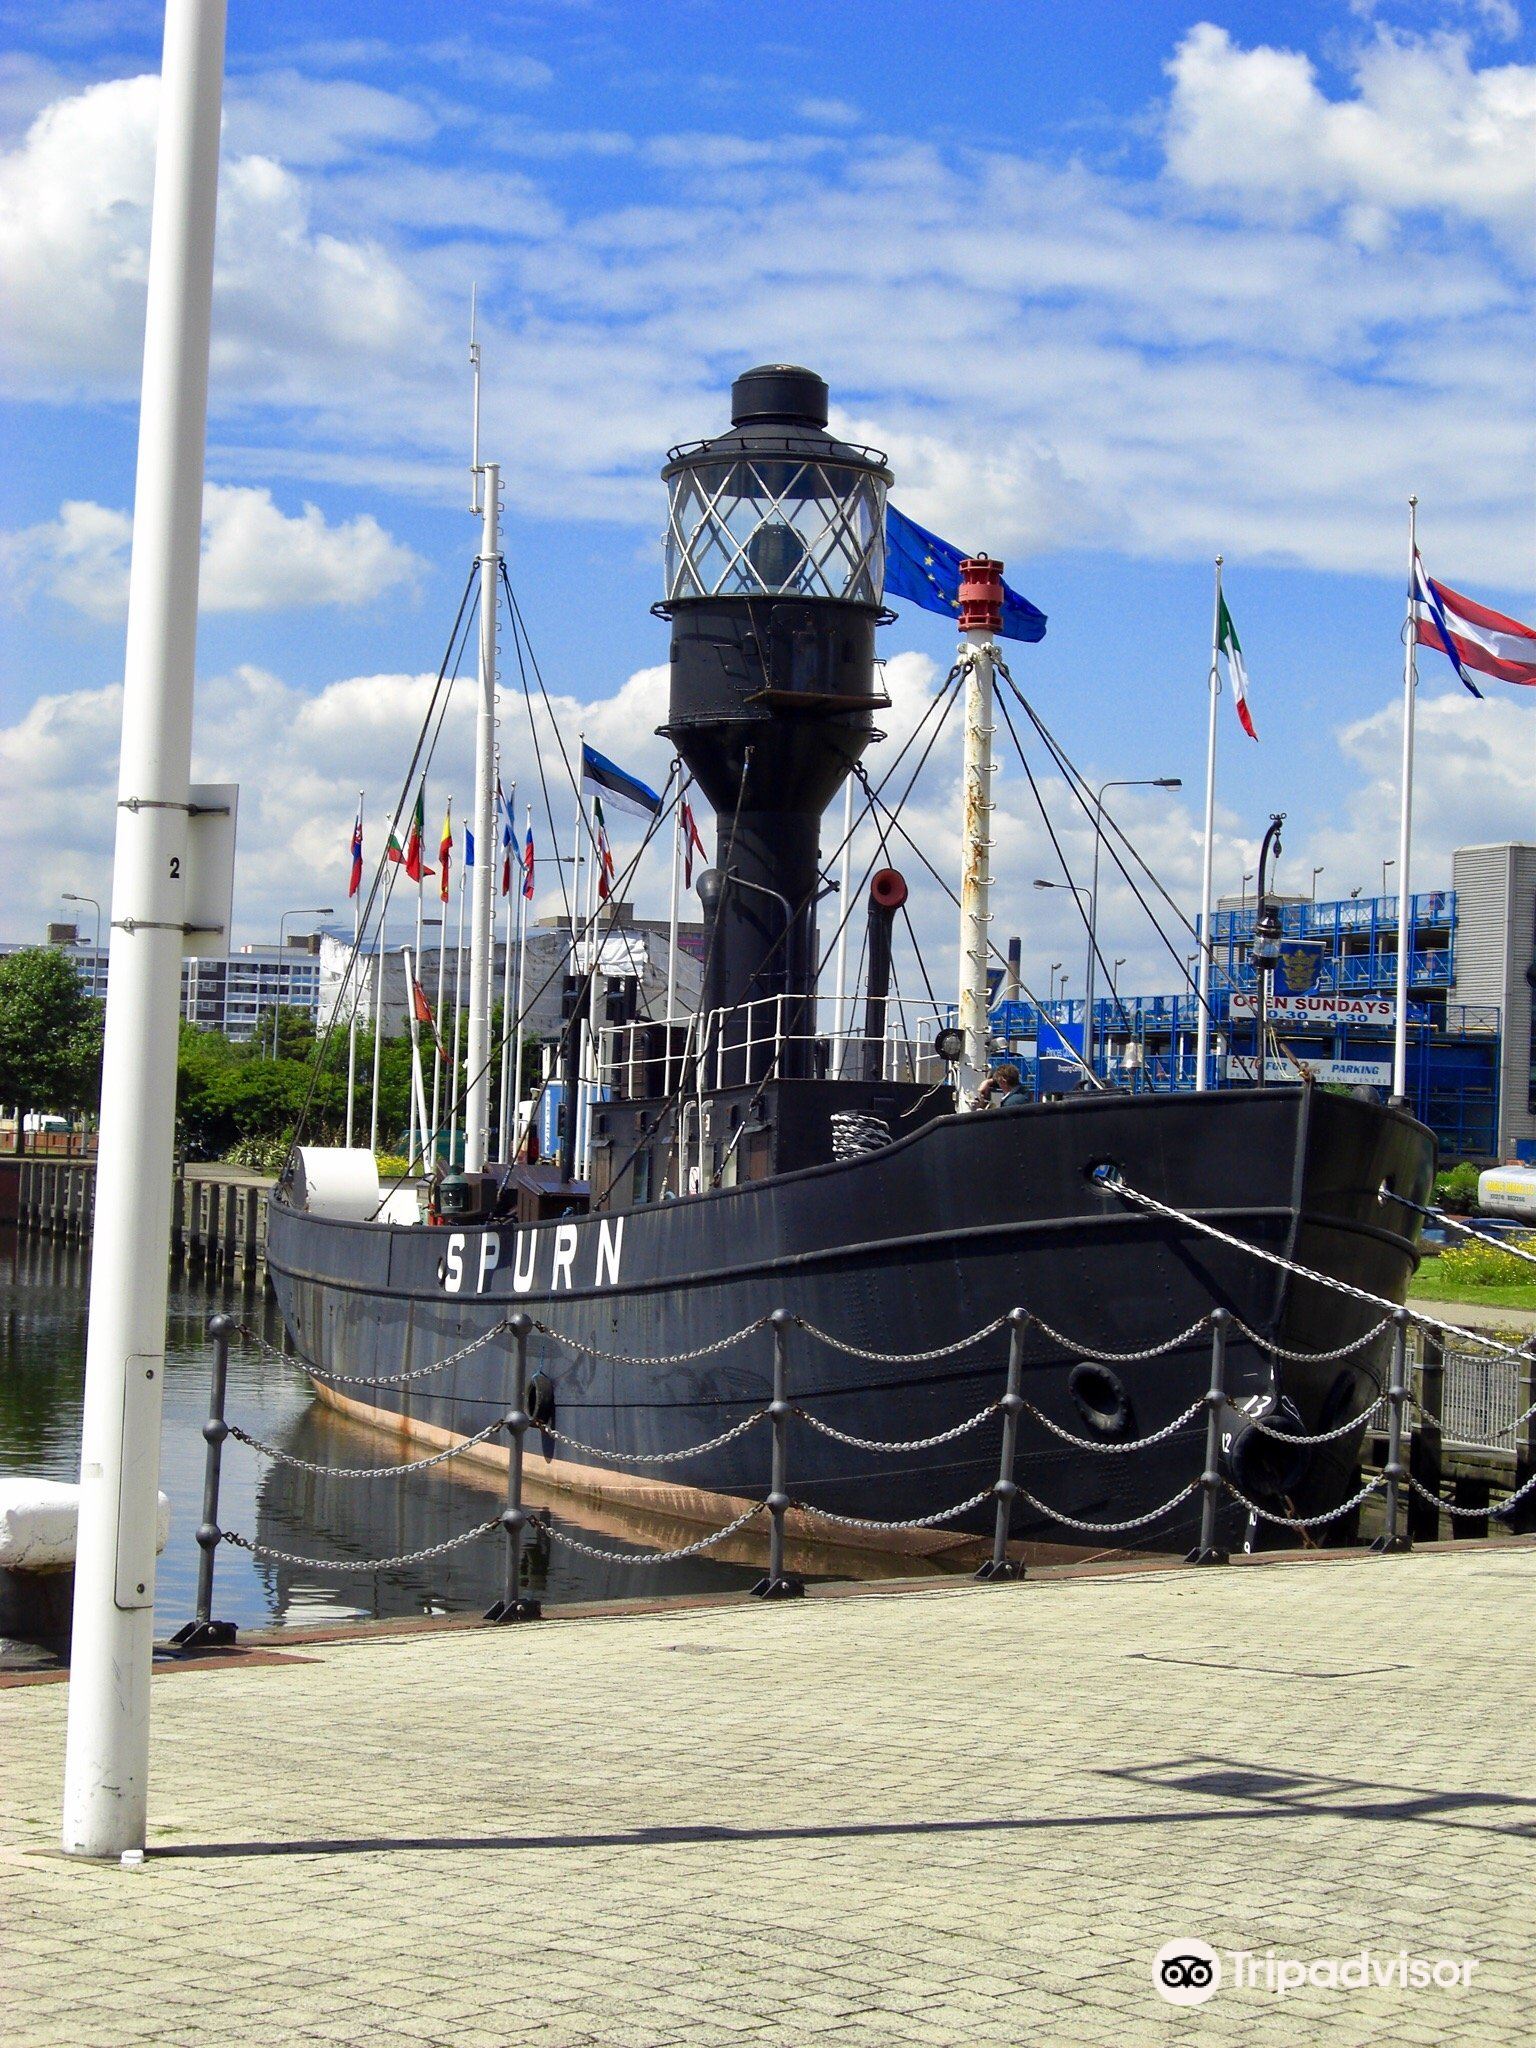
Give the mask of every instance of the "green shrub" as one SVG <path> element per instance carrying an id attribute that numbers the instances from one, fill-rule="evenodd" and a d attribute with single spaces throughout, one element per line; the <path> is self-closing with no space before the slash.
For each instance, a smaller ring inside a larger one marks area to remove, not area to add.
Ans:
<path id="1" fill-rule="evenodd" d="M 226 1153 L 227 1162 L 256 1172 L 277 1177 L 286 1162 L 289 1146 L 286 1137 L 250 1135 L 238 1140 Z"/>
<path id="2" fill-rule="evenodd" d="M 1467 1214 L 1476 1208 L 1480 1170 L 1474 1165 L 1464 1162 L 1435 1176 L 1434 1197 L 1437 1204 L 1452 1213 Z"/>
<path id="3" fill-rule="evenodd" d="M 1438 1271 L 1445 1280 L 1476 1286 L 1500 1286 L 1529 1284 L 1536 1279 L 1536 1267 L 1496 1242 L 1480 1238 L 1466 1238 L 1446 1247 L 1438 1260 Z M 1536 1237 L 1527 1236 L 1515 1241 L 1526 1251 L 1536 1253 Z"/>

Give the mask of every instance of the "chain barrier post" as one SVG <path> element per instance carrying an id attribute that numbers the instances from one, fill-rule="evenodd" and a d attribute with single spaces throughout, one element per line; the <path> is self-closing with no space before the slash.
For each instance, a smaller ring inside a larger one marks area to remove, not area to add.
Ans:
<path id="1" fill-rule="evenodd" d="M 1404 1410 L 1407 1398 L 1407 1331 L 1410 1320 L 1407 1310 L 1395 1312 L 1388 1396 L 1388 1447 L 1384 1469 L 1386 1504 L 1385 1531 L 1369 1545 L 1372 1552 L 1379 1554 L 1401 1554 L 1412 1549 L 1412 1534 L 1402 1523 L 1402 1495 L 1406 1469 L 1402 1458 Z"/>
<path id="2" fill-rule="evenodd" d="M 1220 1424 L 1225 1402 L 1226 1351 L 1228 1331 L 1232 1318 L 1230 1310 L 1218 1307 L 1211 1314 L 1211 1374 L 1206 1398 L 1207 1418 L 1204 1464 L 1200 1485 L 1203 1493 L 1199 1546 L 1187 1555 L 1186 1562 L 1197 1565 L 1226 1564 L 1229 1554 L 1217 1544 L 1217 1514 L 1222 1480 L 1220 1468 Z"/>
<path id="3" fill-rule="evenodd" d="M 171 1645 L 185 1651 L 235 1646 L 237 1639 L 237 1624 L 212 1618 L 213 1587 L 215 1560 L 223 1535 L 218 1519 L 223 1444 L 231 1431 L 226 1418 L 229 1339 L 236 1325 L 228 1315 L 214 1314 L 207 1323 L 213 1346 L 208 1418 L 202 1431 L 206 1444 L 202 1518 L 196 1533 L 199 1555 L 195 1618 L 171 1636 Z"/>
<path id="4" fill-rule="evenodd" d="M 1008 1559 L 1007 1549 L 1011 1531 L 1014 1501 L 1018 1490 L 1014 1475 L 1019 1421 L 1024 1405 L 1022 1393 L 1023 1348 L 1029 1315 L 1022 1307 L 1013 1308 L 1007 1318 L 1010 1332 L 1006 1391 L 999 1405 L 1003 1416 L 999 1474 L 993 1490 L 996 1498 L 996 1514 L 992 1557 L 976 1571 L 975 1578 L 986 1581 L 1019 1579 L 1027 1574 L 1023 1562 Z"/>
<path id="5" fill-rule="evenodd" d="M 513 1339 L 513 1400 L 504 1425 L 508 1433 L 507 1506 L 499 1519 L 506 1538 L 505 1574 L 503 1596 L 486 1611 L 485 1620 L 503 1625 L 536 1620 L 542 1615 L 541 1602 L 523 1595 L 521 1588 L 524 1535 L 530 1519 L 523 1506 L 524 1439 L 532 1423 L 527 1408 L 528 1378 L 528 1340 L 532 1325 L 530 1316 L 520 1310 L 510 1318 L 509 1326 Z"/>
<path id="6" fill-rule="evenodd" d="M 1411 1540 L 1429 1542 L 1439 1541 L 1441 1514 L 1438 1502 L 1442 1481 L 1443 1451 L 1441 1429 L 1444 1374 L 1444 1344 L 1439 1332 L 1423 1328 L 1421 1335 L 1418 1381 L 1419 1420 L 1409 1436 L 1408 1459 L 1410 1477 L 1431 1499 L 1415 1491 L 1408 1503 L 1408 1529 Z"/>
<path id="7" fill-rule="evenodd" d="M 752 1596 L 773 1601 L 803 1597 L 804 1581 L 784 1571 L 784 1522 L 789 1505 L 787 1443 L 792 1408 L 788 1396 L 788 1362 L 789 1332 L 794 1319 L 787 1310 L 778 1307 L 769 1318 L 773 1346 L 772 1399 L 768 1411 L 772 1429 L 771 1485 L 767 1503 L 771 1519 L 767 1575 L 752 1587 Z"/>

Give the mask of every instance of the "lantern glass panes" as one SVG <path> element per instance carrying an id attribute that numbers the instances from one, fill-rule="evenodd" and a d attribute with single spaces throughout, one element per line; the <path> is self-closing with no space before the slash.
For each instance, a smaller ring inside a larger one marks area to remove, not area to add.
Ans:
<path id="1" fill-rule="evenodd" d="M 883 595 L 885 483 L 877 474 L 852 466 L 800 458 L 755 456 L 703 462 L 679 469 L 670 481 L 666 568 L 667 600 L 788 594 L 878 605 Z"/>

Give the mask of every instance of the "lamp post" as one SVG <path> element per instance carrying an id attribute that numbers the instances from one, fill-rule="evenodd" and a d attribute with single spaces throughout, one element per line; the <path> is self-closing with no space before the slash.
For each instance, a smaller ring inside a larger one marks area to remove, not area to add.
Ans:
<path id="1" fill-rule="evenodd" d="M 1110 971 L 1110 983 L 1112 997 L 1118 1005 L 1118 992 L 1117 979 L 1118 971 L 1127 961 L 1127 956 L 1117 956 L 1113 961 Z"/>
<path id="2" fill-rule="evenodd" d="M 1384 899 L 1388 889 L 1388 874 L 1397 864 L 1395 859 L 1389 858 L 1382 861 L 1382 876 L 1381 894 Z"/>
<path id="3" fill-rule="evenodd" d="M 1241 896 L 1241 912 L 1246 914 L 1248 884 L 1255 879 L 1251 871 L 1242 875 Z"/>
<path id="4" fill-rule="evenodd" d="M 1092 1071 L 1094 1053 L 1093 1038 L 1093 1012 L 1096 990 L 1096 920 L 1099 895 L 1099 868 L 1103 831 L 1103 803 L 1105 794 L 1111 789 L 1144 787 L 1175 791 L 1183 786 L 1180 777 L 1110 779 L 1099 786 L 1095 796 L 1094 815 L 1095 829 L 1089 918 L 1083 1056 L 1085 1064 Z"/>
<path id="5" fill-rule="evenodd" d="M 1037 878 L 1032 885 L 1038 890 L 1070 890 L 1081 904 L 1082 897 L 1088 897 L 1088 908 L 1085 918 L 1091 936 L 1094 925 L 1094 898 L 1092 892 L 1085 886 L 1066 881 L 1055 881 Z M 1083 1058 L 1085 1067 L 1089 1066 L 1090 1055 L 1086 1024 Z M 1060 989 L 1063 997 L 1068 976 L 1064 973 L 1061 978 Z"/>
<path id="6" fill-rule="evenodd" d="M 286 911 L 280 915 L 278 957 L 274 991 L 272 1045 L 272 1057 L 275 1061 L 278 1056 L 278 1025 L 282 986 L 281 976 L 285 951 L 285 928 L 287 920 L 294 916 L 329 916 L 335 914 L 332 906 L 314 908 L 299 908 Z"/>
<path id="7" fill-rule="evenodd" d="M 63 901 L 89 904 L 95 912 L 95 934 L 93 942 L 93 954 L 91 984 L 93 997 L 96 992 L 96 981 L 100 965 L 101 906 L 97 900 L 86 895 L 69 892 L 61 892 Z"/>
<path id="8" fill-rule="evenodd" d="M 1280 956 L 1281 928 L 1277 912 L 1266 896 L 1268 865 L 1272 851 L 1277 857 L 1281 850 L 1281 830 L 1286 814 L 1272 814 L 1261 848 L 1256 898 L 1257 918 L 1250 949 L 1258 986 L 1258 1034 L 1256 1086 L 1266 1086 L 1268 1006 L 1270 978 Z"/>
<path id="9" fill-rule="evenodd" d="M 1311 901 L 1315 907 L 1317 897 L 1317 879 L 1326 870 L 1323 865 L 1313 867 L 1311 875 Z"/>
<path id="10" fill-rule="evenodd" d="M 1049 972 L 1049 992 L 1048 1001 L 1053 1007 L 1056 997 L 1056 983 L 1055 978 L 1062 965 L 1060 962 L 1050 963 Z"/>

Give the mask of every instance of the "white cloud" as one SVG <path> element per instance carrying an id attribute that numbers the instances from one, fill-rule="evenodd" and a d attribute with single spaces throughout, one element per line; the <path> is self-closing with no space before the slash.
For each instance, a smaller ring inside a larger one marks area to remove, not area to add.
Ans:
<path id="1" fill-rule="evenodd" d="M 20 146 L 0 157 L 0 286 L 9 307 L 0 349 L 0 382 L 17 396 L 127 395 L 137 388 L 159 80 L 144 76 L 101 83 L 51 105 L 35 119 Z M 318 372 L 333 381 L 338 352 L 345 352 L 355 388 L 410 341 L 419 349 L 431 326 L 407 276 L 377 244 L 314 230 L 304 187 L 291 171 L 266 156 L 229 154 L 221 169 L 214 327 L 214 379 L 222 399 L 314 395 Z"/>
<path id="2" fill-rule="evenodd" d="M 1166 138 L 1169 167 L 1191 189 L 1286 212 L 1338 206 L 1368 242 L 1380 239 L 1391 216 L 1412 210 L 1457 217 L 1490 228 L 1529 254 L 1536 244 L 1532 170 L 1536 160 L 1536 67 L 1516 64 L 1476 69 L 1464 38 L 1442 35 L 1426 41 L 1381 31 L 1355 56 L 1355 97 L 1332 101 L 1320 89 L 1313 64 L 1304 53 L 1267 46 L 1241 50 L 1224 29 L 1206 21 L 1189 31 L 1167 68 L 1173 83 Z"/>
<path id="3" fill-rule="evenodd" d="M 424 565 L 412 550 L 392 538 L 369 513 L 332 525 L 312 503 L 295 516 L 284 515 L 266 488 L 206 484 L 199 608 L 207 612 L 246 612 L 362 604 L 417 578 Z M 126 606 L 132 522 L 128 514 L 87 501 L 66 501 L 55 520 L 0 539 L 0 556 L 20 597 L 39 587 L 74 609 L 104 622 L 120 619 Z"/>

